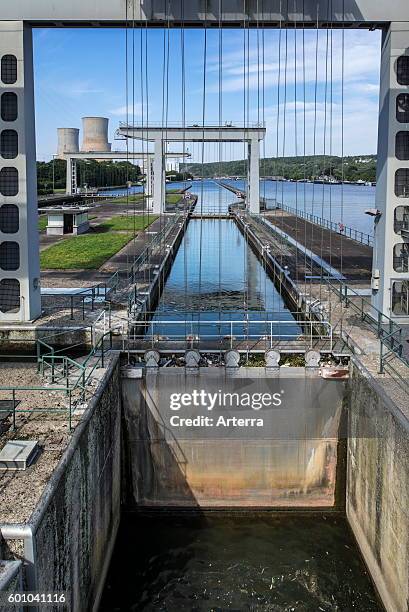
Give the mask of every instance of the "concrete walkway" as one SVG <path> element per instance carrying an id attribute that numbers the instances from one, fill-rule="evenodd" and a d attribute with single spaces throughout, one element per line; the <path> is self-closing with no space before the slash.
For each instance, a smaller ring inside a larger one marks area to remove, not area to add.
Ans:
<path id="1" fill-rule="evenodd" d="M 304 246 L 309 249 L 346 277 L 349 283 L 354 282 L 362 283 L 370 280 L 372 267 L 372 247 L 361 244 L 341 234 L 336 233 L 282 210 L 276 210 L 265 214 L 266 219 Z"/>

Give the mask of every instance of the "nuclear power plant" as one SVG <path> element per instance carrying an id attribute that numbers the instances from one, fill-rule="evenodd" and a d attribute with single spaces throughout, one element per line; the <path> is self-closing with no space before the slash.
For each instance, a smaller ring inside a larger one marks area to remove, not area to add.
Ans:
<path id="1" fill-rule="evenodd" d="M 56 158 L 65 160 L 67 165 L 66 182 L 66 195 L 73 195 L 78 193 L 77 174 L 77 161 L 82 160 L 93 160 L 98 162 L 107 161 L 129 160 L 129 153 L 125 150 L 112 150 L 112 145 L 108 141 L 109 118 L 100 117 L 82 117 L 82 145 L 79 149 L 79 128 L 58 128 L 58 145 Z M 190 153 L 186 151 L 180 152 L 166 152 L 163 144 L 154 151 L 150 150 L 132 151 L 132 162 L 138 161 L 146 171 L 147 205 L 151 205 L 153 194 L 152 159 L 160 160 L 160 166 L 157 170 L 157 178 L 156 187 L 157 201 L 162 203 L 158 208 L 164 204 L 163 196 L 165 183 L 164 167 L 164 160 L 168 158 L 180 159 L 190 157 Z M 126 138 L 119 130 L 116 135 Z"/>
<path id="2" fill-rule="evenodd" d="M 64 158 L 64 153 L 75 153 L 79 152 L 79 128 L 57 128 L 58 140 L 57 158 Z"/>
<path id="3" fill-rule="evenodd" d="M 109 119 L 102 117 L 82 117 L 82 141 L 81 152 L 102 152 L 106 153 L 111 151 L 111 143 L 108 142 L 108 137 Z M 63 160 L 65 154 L 80 152 L 79 141 L 79 136 L 80 130 L 77 128 L 57 128 L 58 140 L 57 157 Z"/>
<path id="4" fill-rule="evenodd" d="M 111 151 L 111 143 L 108 142 L 108 133 L 109 119 L 102 117 L 82 117 L 83 137 L 81 151 L 86 152 L 107 152 Z"/>

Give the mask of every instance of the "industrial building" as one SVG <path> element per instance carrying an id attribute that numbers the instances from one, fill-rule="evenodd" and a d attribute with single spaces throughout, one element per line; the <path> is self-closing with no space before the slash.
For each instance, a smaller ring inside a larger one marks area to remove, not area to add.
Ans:
<path id="1" fill-rule="evenodd" d="M 108 133 L 109 119 L 102 117 L 83 117 L 82 120 L 83 132 L 82 130 L 83 138 L 81 151 L 86 152 L 107 152 L 111 151 L 111 143 L 108 142 Z"/>

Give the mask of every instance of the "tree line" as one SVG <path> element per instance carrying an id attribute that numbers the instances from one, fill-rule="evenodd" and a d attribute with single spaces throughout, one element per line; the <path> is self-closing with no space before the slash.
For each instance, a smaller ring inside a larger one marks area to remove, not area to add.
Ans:
<path id="1" fill-rule="evenodd" d="M 137 182 L 141 177 L 141 172 L 140 167 L 129 162 L 123 161 L 113 162 L 109 161 L 83 160 L 77 161 L 77 183 L 80 188 L 86 185 L 89 187 L 97 187 L 120 186 L 125 185 L 128 181 Z M 49 162 L 37 162 L 37 187 L 39 195 L 45 195 L 50 194 L 55 190 L 65 189 L 66 185 L 66 160 L 55 159 Z"/>
<path id="2" fill-rule="evenodd" d="M 315 180 L 322 176 L 333 177 L 337 180 L 342 180 L 354 182 L 360 180 L 374 182 L 376 178 L 376 155 L 367 155 L 363 156 L 350 156 L 342 158 L 337 156 L 308 156 L 265 158 L 260 160 L 260 177 L 279 177 L 291 180 Z M 236 161 L 214 162 L 201 164 L 197 163 L 188 163 L 184 165 L 185 170 L 191 173 L 196 177 L 202 177 L 209 178 L 217 176 L 247 176 L 247 160 L 234 160 Z"/>

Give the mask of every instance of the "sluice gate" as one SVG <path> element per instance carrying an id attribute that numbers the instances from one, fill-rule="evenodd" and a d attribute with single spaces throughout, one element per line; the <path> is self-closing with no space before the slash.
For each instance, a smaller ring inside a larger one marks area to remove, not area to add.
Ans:
<path id="1" fill-rule="evenodd" d="M 316 370 L 307 375 L 303 369 L 290 367 L 268 374 L 264 368 L 234 368 L 233 374 L 223 369 L 205 368 L 189 374 L 182 369 L 160 369 L 141 380 L 126 378 L 122 384 L 124 438 L 127 442 L 124 450 L 125 502 L 127 510 L 145 507 L 158 508 L 210 508 L 323 509 L 342 510 L 345 502 L 342 492 L 342 472 L 345 468 L 345 415 L 343 405 L 346 387 L 345 381 L 325 381 Z"/>

